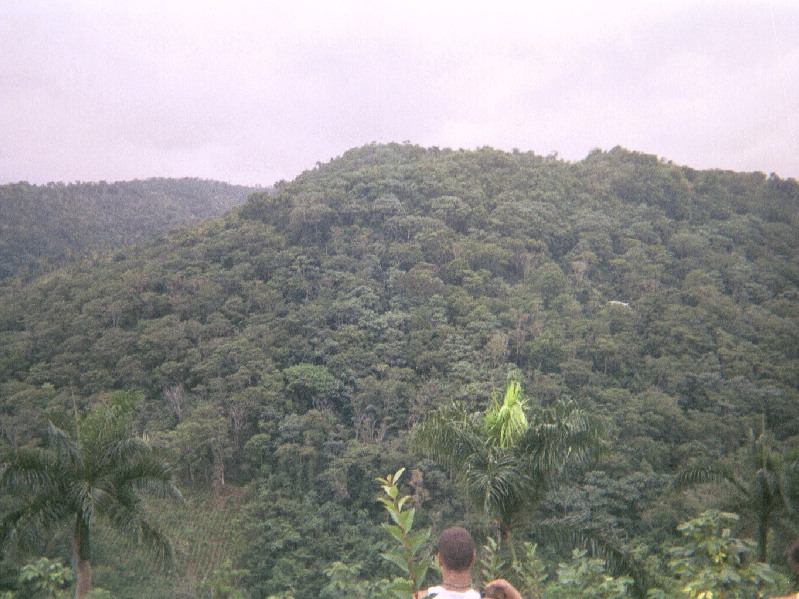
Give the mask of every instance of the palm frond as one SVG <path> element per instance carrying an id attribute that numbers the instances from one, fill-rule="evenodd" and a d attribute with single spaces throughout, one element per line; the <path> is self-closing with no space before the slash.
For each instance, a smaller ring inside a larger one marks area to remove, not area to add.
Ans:
<path id="1" fill-rule="evenodd" d="M 139 512 L 126 509 L 118 504 L 114 504 L 105 515 L 106 520 L 111 524 L 114 529 L 133 539 L 152 556 L 159 565 L 170 568 L 174 565 L 174 555 L 172 543 L 162 531 L 142 518 Z"/>
<path id="2" fill-rule="evenodd" d="M 20 448 L 6 455 L 0 468 L 0 488 L 16 491 L 34 491 L 52 486 L 59 470 L 58 460 L 52 452 L 38 448 Z"/>
<path id="3" fill-rule="evenodd" d="M 46 539 L 52 530 L 58 527 L 68 516 L 68 509 L 57 492 L 52 494 L 42 493 L 34 496 L 23 505 L 6 513 L 0 523 L 0 541 L 15 539 L 16 544 L 25 547 L 32 547 Z"/>
<path id="4" fill-rule="evenodd" d="M 174 567 L 175 562 L 173 545 L 168 537 L 159 529 L 141 520 L 139 525 L 140 537 L 143 544 L 159 565 L 166 569 Z"/>
<path id="5" fill-rule="evenodd" d="M 151 447 L 145 440 L 139 437 L 128 437 L 109 444 L 106 450 L 106 456 L 111 463 L 123 463 L 129 460 L 134 459 L 139 455 L 151 452 Z"/>
<path id="6" fill-rule="evenodd" d="M 48 421 L 48 444 L 57 454 L 64 457 L 68 461 L 78 467 L 82 460 L 82 455 L 81 448 L 70 433 L 64 429 L 57 426 L 51 421 Z"/>
<path id="7" fill-rule="evenodd" d="M 519 470 L 517 460 L 512 453 L 497 448 L 492 451 L 479 454 L 472 459 L 465 470 L 465 481 L 471 499 L 475 505 L 482 506 L 482 511 L 498 519 L 505 520 L 512 514 L 522 509 L 536 493 L 535 485 L 531 479 Z"/>
<path id="8" fill-rule="evenodd" d="M 168 464 L 157 459 L 151 454 L 139 454 L 136 459 L 126 463 L 113 472 L 114 485 L 121 489 L 131 488 L 158 497 L 167 497 L 180 501 L 184 500 L 182 495 L 175 485 L 173 471 Z"/>
<path id="9" fill-rule="evenodd" d="M 520 452 L 527 457 L 529 466 L 536 470 L 547 471 L 558 471 L 567 466 L 586 464 L 598 456 L 603 444 L 599 424 L 595 418 L 568 402 L 559 402 L 553 406 L 536 414 L 531 422 L 529 427 L 519 444 Z"/>
<path id="10" fill-rule="evenodd" d="M 529 425 L 524 409 L 525 401 L 521 391 L 521 384 L 516 381 L 510 381 L 507 386 L 501 403 L 494 399 L 491 406 L 484 416 L 484 421 L 489 442 L 496 444 L 504 448 L 514 445 L 527 429 Z"/>
<path id="11" fill-rule="evenodd" d="M 456 472 L 461 471 L 466 462 L 476 453 L 485 452 L 485 445 L 483 437 L 479 434 L 481 427 L 479 420 L 479 415 L 469 413 L 459 404 L 454 404 L 431 413 L 413 429 L 411 438 L 412 444 L 419 449 L 426 455 L 434 459 L 445 467 Z"/>
<path id="12" fill-rule="evenodd" d="M 95 511 L 95 505 L 93 500 L 92 487 L 89 481 L 83 480 L 76 480 L 70 487 L 70 498 L 76 514 L 80 514 L 82 519 L 87 522 L 92 522 Z"/>
<path id="13" fill-rule="evenodd" d="M 108 510 L 110 505 L 119 501 L 118 494 L 118 490 L 115 486 L 110 478 L 103 478 L 94 481 L 90 491 L 91 501 L 94 513 L 99 514 L 103 514 Z"/>
<path id="14" fill-rule="evenodd" d="M 712 463 L 704 463 L 682 470 L 677 474 L 672 482 L 672 487 L 676 490 L 684 490 L 690 486 L 712 482 L 729 482 L 740 488 L 740 483 L 732 470 L 724 464 L 714 462 Z"/>

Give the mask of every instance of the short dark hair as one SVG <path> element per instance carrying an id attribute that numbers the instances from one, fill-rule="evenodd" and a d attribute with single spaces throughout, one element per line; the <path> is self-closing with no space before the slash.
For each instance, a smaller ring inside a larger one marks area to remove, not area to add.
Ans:
<path id="1" fill-rule="evenodd" d="M 473 540 L 469 532 L 464 528 L 455 526 L 448 528 L 441 533 L 439 540 L 439 556 L 443 564 L 450 570 L 458 572 L 467 570 L 472 566 L 475 554 L 475 549 Z"/>

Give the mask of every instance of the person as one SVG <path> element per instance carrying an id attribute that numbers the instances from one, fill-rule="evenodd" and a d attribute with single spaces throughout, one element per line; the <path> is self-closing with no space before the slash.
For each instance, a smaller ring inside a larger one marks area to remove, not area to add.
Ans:
<path id="1" fill-rule="evenodd" d="M 476 560 L 475 546 L 470 533 L 462 527 L 454 526 L 444 530 L 439 537 L 437 558 L 442 574 L 442 582 L 416 594 L 416 599 L 435 595 L 437 599 L 481 599 L 481 594 L 472 587 L 472 579 L 471 570 Z M 504 593 L 504 597 L 498 597 L 498 599 L 522 599 L 518 593 L 506 580 L 496 580 L 485 587 L 495 593 Z"/>
<path id="2" fill-rule="evenodd" d="M 433 595 L 440 599 L 480 599 L 480 593 L 472 587 L 471 571 L 476 559 L 476 553 L 474 543 L 470 533 L 462 527 L 454 526 L 444 530 L 439 537 L 437 558 L 442 574 L 442 581 L 440 585 L 436 585 L 418 593 L 416 599 Z"/>

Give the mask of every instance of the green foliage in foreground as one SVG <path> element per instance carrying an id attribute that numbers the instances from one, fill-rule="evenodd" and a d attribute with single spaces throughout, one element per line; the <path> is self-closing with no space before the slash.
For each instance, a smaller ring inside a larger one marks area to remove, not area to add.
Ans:
<path id="1" fill-rule="evenodd" d="M 689 485 L 710 482 L 727 483 L 733 490 L 732 509 L 743 515 L 756 526 L 757 559 L 764 562 L 768 560 L 772 532 L 775 522 L 779 522 L 781 531 L 791 531 L 795 537 L 799 532 L 799 527 L 795 525 L 797 472 L 799 472 L 799 457 L 796 452 L 779 452 L 772 436 L 761 428 L 761 433 L 757 436 L 750 430 L 747 446 L 742 447 L 735 463 L 722 463 L 705 459 L 699 461 L 676 476 L 674 483 L 677 488 L 684 488 Z"/>
<path id="2" fill-rule="evenodd" d="M 384 558 L 399 568 L 404 574 L 406 581 L 392 583 L 388 590 L 400 597 L 409 595 L 414 596 L 423 586 L 426 574 L 432 565 L 429 559 L 419 559 L 430 536 L 430 529 L 412 531 L 416 509 L 405 506 L 411 498 L 410 494 L 401 496 L 397 484 L 405 469 L 400 469 L 397 473 L 378 480 L 385 495 L 379 498 L 393 522 L 381 526 L 399 544 L 399 548 L 383 553 Z"/>
<path id="3" fill-rule="evenodd" d="M 682 595 L 690 599 L 707 599 L 722 598 L 733 599 L 773 597 L 786 590 L 787 580 L 767 564 L 755 560 L 755 544 L 752 540 L 736 538 L 731 527 L 740 519 L 734 514 L 710 510 L 679 526 L 686 544 L 670 549 L 668 565 L 674 577 L 672 594 L 677 588 Z M 653 592 L 652 597 L 663 597 L 663 593 Z"/>
<path id="4" fill-rule="evenodd" d="M 736 538 L 731 527 L 739 522 L 739 516 L 711 509 L 677 527 L 683 536 L 684 544 L 668 550 L 667 570 L 654 573 L 664 586 L 647 589 L 648 599 L 665 599 L 669 597 L 684 597 L 688 599 L 734 599 L 774 597 L 786 591 L 788 584 L 787 578 L 768 565 L 754 559 L 756 545 L 752 540 Z M 589 555 L 585 549 L 573 549 L 571 561 L 560 563 L 553 581 L 547 584 L 543 566 L 535 555 L 536 547 L 527 543 L 521 559 L 515 555 L 509 569 L 496 562 L 496 542 L 490 542 L 479 563 L 475 567 L 475 572 L 481 574 L 483 583 L 506 571 L 511 582 L 526 597 L 581 599 L 623 599 L 634 594 L 634 582 L 631 576 L 610 574 L 606 561 Z M 421 540 L 429 537 L 429 530 L 410 536 L 415 510 L 401 510 L 409 496 L 400 497 L 396 483 L 401 474 L 401 469 L 396 475 L 378 480 L 387 496 L 380 499 L 396 524 L 383 526 L 396 541 L 395 549 L 384 555 L 404 572 L 405 579 L 386 586 L 398 597 L 413 597 L 419 588 L 420 575 L 429 566 L 416 558 L 423 546 Z M 330 572 L 331 578 L 339 575 L 338 569 Z"/>
<path id="5" fill-rule="evenodd" d="M 601 559 L 588 557 L 586 551 L 574 549 L 571 562 L 560 564 L 557 573 L 557 582 L 547 589 L 547 596 L 555 598 L 572 599 L 622 599 L 630 596 L 633 579 L 628 576 L 622 576 L 616 577 L 608 573 L 607 564 Z"/>
<path id="6" fill-rule="evenodd" d="M 23 566 L 20 570 L 18 581 L 19 589 L 15 592 L 9 591 L 0 593 L 0 599 L 65 599 L 71 596 L 69 586 L 74 577 L 72 569 L 63 565 L 60 561 L 50 559 L 45 557 L 41 557 Z M 86 599 L 113 599 L 113 595 L 107 590 L 100 588 L 94 588 L 86 594 Z"/>
<path id="7" fill-rule="evenodd" d="M 140 543 L 151 550 L 158 561 L 171 565 L 172 547 L 167 537 L 147 521 L 139 497 L 139 492 L 149 492 L 161 497 L 181 498 L 167 464 L 160 460 L 146 441 L 131 434 L 132 419 L 136 405 L 135 398 L 118 392 L 108 398 L 106 403 L 99 404 L 87 415 L 77 415 L 64 422 L 63 428 L 50 423 L 48 449 L 19 448 L 5 455 L 0 472 L 0 487 L 13 493 L 18 503 L 1 521 L 4 540 L 13 536 L 23 542 L 28 537 L 48 538 L 64 528 L 70 531 L 76 583 L 76 596 L 81 599 L 91 590 L 93 552 L 91 548 L 97 526 L 106 525 L 132 536 Z"/>
<path id="8" fill-rule="evenodd" d="M 34 595 L 49 598 L 61 597 L 65 588 L 72 580 L 74 576 L 72 570 L 59 562 L 43 557 L 34 562 L 27 564 L 21 569 L 19 577 L 20 586 L 24 589 L 22 593 L 28 595 L 27 591 Z"/>

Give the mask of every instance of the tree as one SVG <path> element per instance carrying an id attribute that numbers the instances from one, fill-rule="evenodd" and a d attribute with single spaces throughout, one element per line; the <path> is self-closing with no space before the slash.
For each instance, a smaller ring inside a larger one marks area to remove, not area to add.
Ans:
<path id="1" fill-rule="evenodd" d="M 173 430 L 164 435 L 165 444 L 185 466 L 193 484 L 198 470 L 205 472 L 206 478 L 209 472 L 215 494 L 221 492 L 225 485 L 225 461 L 230 455 L 232 449 L 227 420 L 220 412 L 219 407 L 210 402 L 204 402 L 199 405 Z"/>
<path id="2" fill-rule="evenodd" d="M 244 599 L 248 596 L 239 588 L 240 579 L 249 574 L 249 571 L 244 569 L 234 569 L 231 560 L 227 559 L 220 568 L 215 570 L 204 580 L 200 586 L 200 594 L 203 599 Z"/>
<path id="3" fill-rule="evenodd" d="M 632 577 L 626 576 L 617 577 L 608 572 L 606 563 L 602 559 L 589 557 L 585 550 L 573 549 L 571 562 L 558 564 L 558 582 L 548 591 L 551 596 L 566 599 L 624 599 L 630 596 L 634 581 Z"/>
<path id="4" fill-rule="evenodd" d="M 748 540 L 735 537 L 731 528 L 738 522 L 738 515 L 710 510 L 677 527 L 685 538 L 685 545 L 671 549 L 669 567 L 679 581 L 681 593 L 690 599 L 727 599 L 773 597 L 786 587 L 786 580 L 767 565 L 750 559 L 755 544 Z M 674 596 L 673 591 L 667 595 L 659 591 L 649 594 L 654 598 Z"/>
<path id="5" fill-rule="evenodd" d="M 71 527 L 71 544 L 76 584 L 76 598 L 86 597 L 91 587 L 91 542 L 93 531 L 101 522 L 121 532 L 130 534 L 150 548 L 160 563 L 170 564 L 172 557 L 171 544 L 161 531 L 147 521 L 140 500 L 139 491 L 150 492 L 162 497 L 182 498 L 173 481 L 169 467 L 159 459 L 145 439 L 131 435 L 131 425 L 135 407 L 134 397 L 126 393 L 115 393 L 85 416 L 76 415 L 61 428 L 50 421 L 47 448 L 19 448 L 9 453 L 3 461 L 0 471 L 0 488 L 19 494 L 22 502 L 2 520 L 3 537 L 29 532 L 48 536 L 64 525 Z"/>
<path id="6" fill-rule="evenodd" d="M 283 372 L 286 382 L 286 388 L 295 400 L 298 411 L 304 411 L 313 407 L 327 406 L 332 401 L 338 388 L 338 381 L 330 372 L 327 367 L 303 363 L 286 368 Z"/>
<path id="7" fill-rule="evenodd" d="M 712 482 L 727 482 L 735 489 L 735 498 L 729 508 L 751 519 L 757 528 L 757 556 L 760 561 L 767 562 L 769 554 L 770 536 L 776 521 L 781 521 L 785 528 L 796 528 L 791 525 L 796 519 L 792 501 L 799 478 L 799 463 L 794 456 L 783 455 L 775 448 L 774 441 L 764 430 L 757 437 L 750 431 L 749 442 L 744 449 L 742 465 L 739 469 L 728 463 L 716 462 L 701 463 L 678 474 L 674 483 L 676 488 L 681 489 L 693 484 Z"/>
<path id="8" fill-rule="evenodd" d="M 44 556 L 26 565 L 21 569 L 19 576 L 19 582 L 26 591 L 25 595 L 31 594 L 36 597 L 43 597 L 49 599 L 55 599 L 65 596 L 65 588 L 71 581 L 73 574 L 71 569 L 65 566 L 59 561 L 50 560 Z"/>
<path id="9" fill-rule="evenodd" d="M 567 467 L 586 463 L 595 456 L 600 446 L 600 435 L 597 422 L 582 410 L 567 402 L 562 402 L 528 415 L 525 410 L 525 402 L 519 382 L 509 381 L 502 402 L 495 398 L 487 412 L 468 412 L 461 404 L 452 404 L 431 413 L 417 428 L 413 437 L 423 452 L 440 463 L 464 482 L 469 498 L 476 507 L 495 522 L 500 539 L 513 549 L 512 532 L 542 499 L 554 476 Z"/>
<path id="10" fill-rule="evenodd" d="M 404 471 L 404 467 L 393 475 L 377 479 L 385 496 L 378 497 L 393 522 L 381 525 L 397 543 L 398 547 L 382 554 L 384 558 L 395 565 L 402 571 L 405 578 L 394 582 L 389 588 L 399 597 L 416 596 L 423 583 L 425 575 L 432 565 L 432 560 L 421 557 L 424 545 L 430 537 L 430 528 L 412 532 L 416 509 L 412 507 L 405 508 L 406 503 L 411 499 L 410 495 L 400 496 L 397 482 Z"/>

